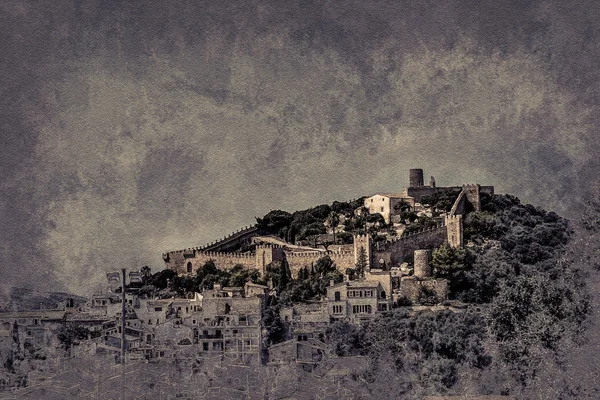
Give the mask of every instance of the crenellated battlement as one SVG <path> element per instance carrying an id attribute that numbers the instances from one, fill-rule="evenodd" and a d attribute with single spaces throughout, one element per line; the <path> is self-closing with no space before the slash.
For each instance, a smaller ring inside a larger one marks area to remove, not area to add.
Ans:
<path id="1" fill-rule="evenodd" d="M 208 243 L 204 246 L 197 247 L 199 249 L 205 249 L 225 243 L 233 238 L 236 238 L 243 235 L 257 230 L 256 226 L 247 226 L 243 228 L 226 235 L 220 239 L 213 242 Z"/>
<path id="2" fill-rule="evenodd" d="M 317 251 L 303 251 L 301 252 L 286 252 L 286 258 L 291 259 L 289 258 L 302 257 L 322 257 L 329 254 L 329 253 Z"/>
<path id="3" fill-rule="evenodd" d="M 235 259 L 254 259 L 255 257 L 255 253 L 239 253 L 231 252 L 233 253 L 223 252 L 214 252 L 208 251 L 210 252 L 202 252 L 198 253 L 209 257 L 227 257 Z"/>

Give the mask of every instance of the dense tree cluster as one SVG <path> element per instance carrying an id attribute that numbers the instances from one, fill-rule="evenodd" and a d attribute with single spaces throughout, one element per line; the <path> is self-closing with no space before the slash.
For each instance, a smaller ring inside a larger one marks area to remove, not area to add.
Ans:
<path id="1" fill-rule="evenodd" d="M 333 229 L 340 221 L 339 216 L 343 215 L 346 219 L 344 223 L 345 231 L 336 237 L 343 243 L 351 243 L 351 233 L 361 229 L 364 230 L 367 220 L 367 216 L 355 216 L 353 211 L 362 205 L 364 197 L 351 202 L 335 202 L 331 205 L 321 205 L 292 213 L 280 210 L 273 210 L 261 218 L 257 218 L 257 227 L 263 232 L 277 236 L 289 242 L 293 243 L 297 241 L 304 240 L 312 236 L 326 233 L 326 225 Z"/>

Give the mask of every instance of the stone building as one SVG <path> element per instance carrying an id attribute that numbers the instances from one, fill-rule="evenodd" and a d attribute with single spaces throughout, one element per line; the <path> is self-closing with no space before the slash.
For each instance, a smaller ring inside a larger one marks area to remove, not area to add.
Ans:
<path id="1" fill-rule="evenodd" d="M 327 289 L 328 312 L 332 320 L 343 320 L 358 323 L 365 322 L 379 312 L 387 311 L 391 309 L 392 305 L 392 278 L 389 271 L 382 271 L 372 270 L 366 272 L 364 279 L 349 281 L 331 285 Z"/>
<path id="2" fill-rule="evenodd" d="M 364 207 L 368 209 L 370 214 L 380 213 L 387 224 L 393 222 L 393 217 L 401 215 L 401 205 L 406 204 L 413 208 L 414 208 L 415 204 L 414 198 L 410 197 L 405 193 L 400 193 L 396 194 L 390 193 L 376 193 L 364 199 Z"/>

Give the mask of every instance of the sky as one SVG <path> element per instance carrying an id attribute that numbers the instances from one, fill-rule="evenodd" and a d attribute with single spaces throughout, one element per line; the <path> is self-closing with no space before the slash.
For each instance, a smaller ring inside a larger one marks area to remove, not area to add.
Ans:
<path id="1" fill-rule="evenodd" d="M 252 223 L 273 208 L 292 211 L 336 200 L 348 200 L 378 191 L 395 192 L 407 184 L 409 168 L 423 168 L 426 179 L 433 174 L 438 186 L 479 183 L 572 218 L 598 178 L 600 145 L 597 129 L 600 118 L 600 3 L 593 1 L 378 1 L 364 0 L 326 1 L 167 1 L 27 1 L 3 0 L 0 4 L 0 266 L 2 283 L 83 294 L 105 281 L 105 272 L 148 265 L 155 271 L 162 268 L 161 252 L 204 244 Z"/>

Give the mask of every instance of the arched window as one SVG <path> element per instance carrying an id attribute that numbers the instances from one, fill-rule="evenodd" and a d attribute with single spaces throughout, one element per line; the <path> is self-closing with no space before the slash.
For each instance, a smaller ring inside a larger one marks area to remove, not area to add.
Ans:
<path id="1" fill-rule="evenodd" d="M 193 263 L 189 262 L 187 264 L 187 273 L 191 273 L 192 271 L 192 264 Z"/>
<path id="2" fill-rule="evenodd" d="M 386 299 L 386 292 L 384 291 L 381 292 L 381 297 L 382 299 Z"/>

